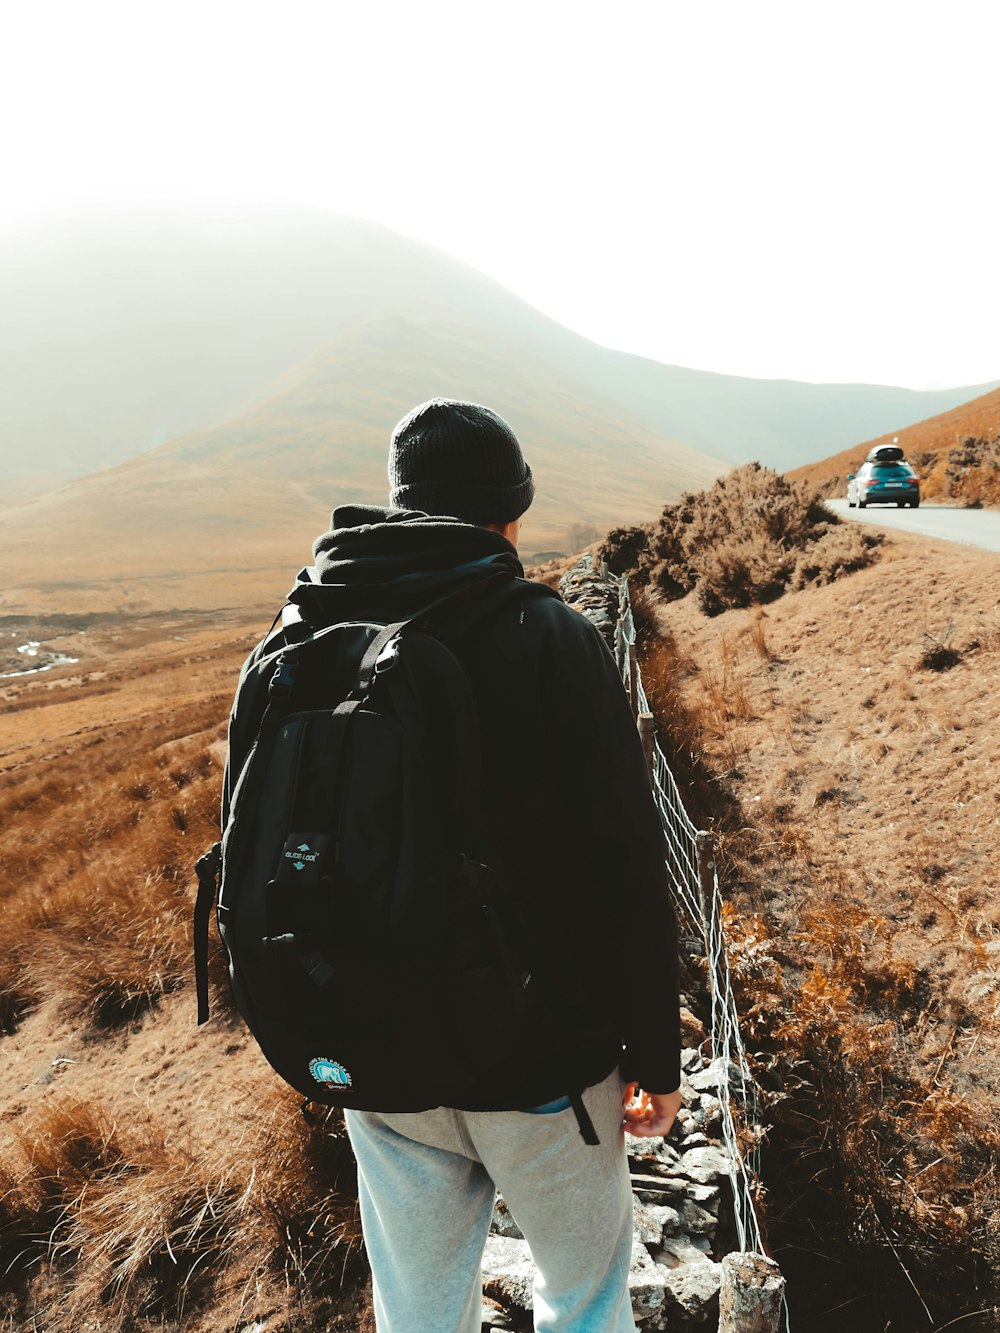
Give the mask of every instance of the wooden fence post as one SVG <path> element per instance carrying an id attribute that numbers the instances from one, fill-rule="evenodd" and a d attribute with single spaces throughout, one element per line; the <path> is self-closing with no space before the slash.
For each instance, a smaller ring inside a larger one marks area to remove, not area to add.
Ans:
<path id="1" fill-rule="evenodd" d="M 783 1310 L 785 1281 L 777 1264 L 772 1260 L 759 1254 L 741 1253 L 729 1253 L 722 1260 L 719 1321 L 718 1327 L 719 1333 L 778 1333 Z"/>
<path id="2" fill-rule="evenodd" d="M 634 717 L 638 717 L 639 709 L 638 673 L 637 652 L 635 642 L 628 644 L 629 693 Z"/>
<path id="3" fill-rule="evenodd" d="M 614 653 L 620 676 L 622 676 L 624 684 L 624 673 L 626 658 L 626 647 L 623 626 L 620 618 L 616 623 L 614 635 Z"/>
<path id="4" fill-rule="evenodd" d="M 648 712 L 639 712 L 637 719 L 637 723 L 642 743 L 651 782 L 653 782 L 655 776 L 654 759 L 655 727 L 653 714 Z"/>
<path id="5" fill-rule="evenodd" d="M 711 918 L 711 905 L 715 890 L 715 864 L 714 841 L 711 831 L 697 831 L 696 836 L 697 860 L 699 883 L 699 902 L 706 931 Z M 709 948 L 709 941 L 706 933 L 706 952 Z"/>

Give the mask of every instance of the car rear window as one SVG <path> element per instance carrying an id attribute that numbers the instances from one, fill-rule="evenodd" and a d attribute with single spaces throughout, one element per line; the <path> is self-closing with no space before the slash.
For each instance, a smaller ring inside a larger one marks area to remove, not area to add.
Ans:
<path id="1" fill-rule="evenodd" d="M 872 467 L 873 473 L 877 473 L 879 477 L 883 479 L 896 477 L 901 478 L 909 478 L 915 475 L 909 466 L 896 463 L 883 463 L 875 462 Z"/>

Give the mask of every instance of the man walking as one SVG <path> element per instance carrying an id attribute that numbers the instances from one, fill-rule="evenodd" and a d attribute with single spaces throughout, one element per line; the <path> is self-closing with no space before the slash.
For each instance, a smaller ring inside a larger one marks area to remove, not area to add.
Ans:
<path id="1" fill-rule="evenodd" d="M 509 1085 L 487 1104 L 400 1113 L 347 1109 L 344 1115 L 357 1160 L 362 1225 L 372 1270 L 376 1322 L 380 1333 L 478 1333 L 481 1317 L 480 1267 L 498 1187 L 528 1244 L 539 1273 L 534 1302 L 536 1333 L 623 1333 L 634 1328 L 627 1285 L 632 1239 L 632 1204 L 622 1126 L 646 1135 L 667 1133 L 680 1104 L 679 1035 L 676 931 L 668 893 L 661 831 L 634 722 L 613 658 L 591 622 L 525 580 L 516 552 L 520 520 L 533 499 L 534 481 L 512 429 L 492 410 L 470 403 L 436 398 L 415 408 L 394 428 L 389 453 L 390 508 L 349 506 L 334 511 L 331 529 L 314 543 L 315 566 L 301 575 L 293 598 L 310 620 L 330 623 L 350 620 L 401 621 L 458 589 L 509 574 L 509 594 L 490 606 L 458 652 L 474 689 L 482 746 L 482 801 L 479 856 L 530 908 L 542 987 L 560 1016 L 557 1036 L 543 1037 L 527 1062 L 511 1066 Z M 624 1110 L 625 1082 L 634 1080 L 649 1096 L 645 1113 Z M 641 936 L 641 958 L 630 946 Z"/>

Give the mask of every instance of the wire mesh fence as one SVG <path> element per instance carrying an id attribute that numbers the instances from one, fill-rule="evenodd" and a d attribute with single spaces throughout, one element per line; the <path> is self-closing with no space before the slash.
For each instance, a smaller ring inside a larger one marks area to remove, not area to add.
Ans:
<path id="1" fill-rule="evenodd" d="M 704 952 L 711 1003 L 710 1045 L 721 1107 L 722 1133 L 732 1182 L 737 1238 L 741 1251 L 764 1254 L 761 1232 L 754 1198 L 759 1172 L 757 1144 L 758 1095 L 741 1036 L 723 929 L 722 904 L 711 834 L 697 829 L 686 812 L 677 783 L 662 750 L 650 733 L 647 745 L 652 787 L 664 831 L 666 865 L 673 889 L 681 938 L 696 939 Z M 616 658 L 638 719 L 651 716 L 638 661 L 636 631 L 626 577 L 619 580 L 619 608 L 615 634 Z"/>

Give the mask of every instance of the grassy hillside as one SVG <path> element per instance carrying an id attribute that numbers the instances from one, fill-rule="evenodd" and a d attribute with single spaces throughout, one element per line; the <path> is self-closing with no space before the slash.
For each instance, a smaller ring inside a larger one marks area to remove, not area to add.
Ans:
<path id="1" fill-rule="evenodd" d="M 4 541 L 0 564 L 5 609 L 140 610 L 175 607 L 260 606 L 281 597 L 299 567 L 310 562 L 311 541 L 328 526 L 330 508 L 353 501 L 387 503 L 386 455 L 389 433 L 396 420 L 414 404 L 437 394 L 483 400 L 510 419 L 536 477 L 537 497 L 522 526 L 522 550 L 575 550 L 620 516 L 633 521 L 654 516 L 659 499 L 709 482 L 724 466 L 654 433 L 582 384 L 500 338 L 476 337 L 465 327 L 385 318 L 370 322 L 326 347 L 286 380 L 282 390 L 262 406 L 215 429 L 174 441 L 112 470 L 82 479 L 3 512 Z"/>
<path id="2" fill-rule="evenodd" d="M 72 1333 L 87 1327 L 123 1333 L 218 1333 L 254 1322 L 355 1333 L 370 1329 L 351 1154 L 337 1118 L 310 1127 L 298 1113 L 300 1098 L 278 1083 L 230 1010 L 219 957 L 213 956 L 214 1020 L 198 1030 L 189 974 L 192 862 L 215 836 L 225 723 L 238 663 L 258 630 L 233 623 L 208 629 L 190 622 L 92 627 L 87 670 L 2 683 L 0 924 L 5 941 L 0 983 L 0 1329 Z"/>
<path id="3" fill-rule="evenodd" d="M 1000 1053 L 1000 913 L 995 894 L 995 832 L 1000 814 L 992 761 L 1000 736 L 1000 623 L 997 600 L 1000 557 L 927 542 L 891 540 L 832 519 L 810 488 L 750 463 L 665 509 L 657 523 L 611 531 L 598 551 L 614 571 L 627 572 L 639 618 L 645 688 L 696 823 L 714 829 L 739 1006 L 770 1121 L 766 1147 L 770 1239 L 788 1277 L 793 1320 L 813 1332 L 936 1329 L 1000 1300 L 1000 1099 L 992 1073 Z"/>
<path id="4" fill-rule="evenodd" d="M 757 380 L 684 369 L 601 347 L 550 320 L 491 279 L 431 247 L 367 222 L 315 211 L 258 217 L 146 216 L 74 224 L 72 231 L 41 227 L 25 240 L 0 244 L 0 483 L 29 488 L 116 465 L 172 438 L 203 430 L 272 396 L 283 377 L 324 343 L 350 332 L 368 318 L 460 323 L 474 347 L 496 338 L 518 347 L 526 358 L 555 368 L 642 424 L 645 430 L 733 462 L 754 459 L 780 468 L 823 455 L 847 441 L 942 411 L 993 385 L 921 393 L 887 386 L 810 384 Z M 406 359 L 389 366 L 384 391 L 400 398 Z M 500 366 L 491 390 L 504 385 Z"/>
<path id="5" fill-rule="evenodd" d="M 795 469 L 787 474 L 790 480 L 799 480 L 822 490 L 826 496 L 846 496 L 846 474 L 855 471 L 875 444 L 890 443 L 896 435 L 909 460 L 921 477 L 923 498 L 967 504 L 982 504 L 991 507 L 1000 506 L 1000 390 L 994 390 L 960 406 L 907 427 L 895 429 L 819 462 Z"/>
<path id="6" fill-rule="evenodd" d="M 995 893 L 998 804 L 993 761 L 1000 741 L 1000 638 L 996 597 L 1000 557 L 890 537 L 878 563 L 828 584 L 789 592 L 771 604 L 706 616 L 694 595 L 647 605 L 646 685 L 698 820 L 713 820 L 729 913 L 730 959 L 772 1126 L 764 1155 L 770 1237 L 787 1277 L 793 1324 L 813 1332 L 939 1329 L 951 1321 L 990 1330 L 1000 1298 L 1000 1108 L 995 1073 L 1000 1053 L 1000 910 Z"/>

